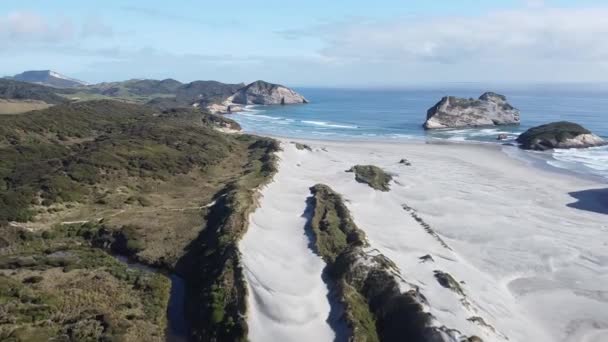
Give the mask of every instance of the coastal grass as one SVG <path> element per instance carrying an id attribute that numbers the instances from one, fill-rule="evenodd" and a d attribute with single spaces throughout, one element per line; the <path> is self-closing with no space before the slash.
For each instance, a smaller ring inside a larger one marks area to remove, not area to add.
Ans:
<path id="1" fill-rule="evenodd" d="M 97 225 L 82 225 L 56 226 L 43 232 L 29 233 L 17 229 L 3 228 L 3 238 L 11 243 L 0 253 L 0 302 L 2 306 L 0 313 L 0 339 L 8 341 L 44 341 L 56 339 L 85 340 L 138 340 L 163 341 L 166 323 L 165 312 L 169 295 L 170 283 L 166 276 L 128 268 L 125 264 L 94 246 L 94 240 L 107 228 Z"/>
<path id="2" fill-rule="evenodd" d="M 357 165 L 346 171 L 355 173 L 355 178 L 357 182 L 362 183 L 369 185 L 373 189 L 381 191 L 386 192 L 390 190 L 390 181 L 392 180 L 392 176 L 387 173 L 379 167 L 371 165 Z"/>
<path id="3" fill-rule="evenodd" d="M 354 250 L 367 245 L 364 234 L 354 223 L 340 195 L 324 184 L 318 184 L 311 188 L 312 197 L 311 202 L 313 209 L 313 215 L 310 222 L 310 227 L 315 237 L 314 242 L 316 250 L 328 265 L 329 272 L 338 294 L 339 300 L 345 308 L 345 320 L 350 329 L 350 335 L 349 340 L 356 341 L 380 341 L 375 324 L 375 318 L 369 307 L 367 300 L 351 282 L 346 274 L 345 266 L 341 275 L 333 269 L 337 268 L 336 259 Z"/>
<path id="4" fill-rule="evenodd" d="M 312 151 L 312 149 L 309 145 L 295 142 L 292 142 L 298 150 L 303 150 Z"/>
<path id="5" fill-rule="evenodd" d="M 248 218 L 257 205 L 257 189 L 269 182 L 276 171 L 277 161 L 274 153 L 280 148 L 278 142 L 270 139 L 259 139 L 251 142 L 248 151 L 249 161 L 245 166 L 245 172 L 233 182 L 228 184 L 216 201 L 209 209 L 205 217 L 205 226 L 198 237 L 187 248 L 187 252 L 179 261 L 176 268 L 188 281 L 188 295 L 191 300 L 187 305 L 189 317 L 202 324 L 194 328 L 192 338 L 197 341 L 218 340 L 247 341 L 246 302 L 247 291 L 238 249 L 238 243 L 247 230 Z M 249 140 L 251 139 L 241 135 L 240 139 Z"/>
<path id="6" fill-rule="evenodd" d="M 312 205 L 314 208 L 314 213 L 311 220 L 310 226 L 315 235 L 315 247 L 317 251 L 324 259 L 328 263 L 333 263 L 339 254 L 343 253 L 349 246 L 362 246 L 366 244 L 364 234 L 354 223 L 340 195 L 324 184 L 319 184 L 310 189 L 313 195 L 312 200 Z"/>
<path id="7" fill-rule="evenodd" d="M 312 197 L 310 201 L 313 213 L 309 226 L 314 236 L 315 249 L 327 263 L 326 272 L 344 309 L 343 319 L 350 329 L 349 341 L 431 341 L 440 336 L 442 328 L 430 327 L 431 316 L 424 311 L 419 299 L 424 297 L 414 289 L 407 292 L 402 292 L 395 274 L 400 272 L 390 259 L 370 248 L 363 231 L 356 226 L 341 196 L 325 185 L 319 184 L 311 188 Z"/>

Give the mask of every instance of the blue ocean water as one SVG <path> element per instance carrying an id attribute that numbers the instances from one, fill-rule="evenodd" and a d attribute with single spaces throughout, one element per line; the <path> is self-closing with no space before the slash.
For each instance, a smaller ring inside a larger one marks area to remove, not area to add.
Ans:
<path id="1" fill-rule="evenodd" d="M 251 107 L 246 111 L 232 116 L 247 132 L 297 138 L 339 140 L 381 140 L 442 139 L 453 141 L 471 141 L 497 143 L 497 134 L 506 133 L 512 141 L 522 132 L 531 127 L 549 122 L 565 120 L 578 123 L 604 138 L 608 138 L 608 87 L 591 85 L 565 86 L 494 86 L 459 85 L 447 87 L 431 87 L 416 89 L 334 89 L 302 88 L 297 90 L 312 102 L 304 105 Z M 426 131 L 421 127 L 426 118 L 426 111 L 446 95 L 477 98 L 486 91 L 492 91 L 506 95 L 509 102 L 521 111 L 521 125 L 491 128 Z M 608 178 L 608 147 L 587 149 L 555 151 L 547 162 L 554 166 Z"/>

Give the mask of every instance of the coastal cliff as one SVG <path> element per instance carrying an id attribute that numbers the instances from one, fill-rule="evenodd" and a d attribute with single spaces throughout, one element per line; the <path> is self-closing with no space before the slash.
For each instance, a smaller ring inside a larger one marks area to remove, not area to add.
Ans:
<path id="1" fill-rule="evenodd" d="M 252 105 L 279 105 L 302 104 L 308 103 L 307 99 L 290 88 L 277 84 L 270 83 L 259 80 L 239 89 L 232 95 L 220 104 L 212 104 L 207 106 L 207 110 L 212 113 L 231 113 L 241 111 L 243 106 Z"/>
<path id="2" fill-rule="evenodd" d="M 304 97 L 293 90 L 282 85 L 274 84 L 259 80 L 248 85 L 238 90 L 230 99 L 234 104 L 249 105 L 257 105 L 292 104 L 309 103 Z"/>
<path id="3" fill-rule="evenodd" d="M 450 96 L 443 97 L 438 103 L 427 111 L 427 119 L 423 126 L 427 129 L 454 128 L 487 126 L 508 125 L 519 124 L 520 120 L 520 111 L 508 103 L 506 97 L 502 95 L 490 92 L 486 92 L 477 99 L 467 99 Z"/>

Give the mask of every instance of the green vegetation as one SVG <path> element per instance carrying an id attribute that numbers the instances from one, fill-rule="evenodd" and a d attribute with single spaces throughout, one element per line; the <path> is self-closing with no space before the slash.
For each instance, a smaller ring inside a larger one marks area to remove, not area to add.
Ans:
<path id="1" fill-rule="evenodd" d="M 228 157 L 237 142 L 203 126 L 188 125 L 176 116 L 154 116 L 152 111 L 144 107 L 109 101 L 99 101 L 58 106 L 26 115 L 0 117 L 0 175 L 2 179 L 0 183 L 0 204 L 0 222 L 15 221 L 24 222 L 33 219 L 32 204 L 40 204 L 47 208 L 53 204 L 71 202 L 91 202 L 96 196 L 94 184 L 109 183 L 122 180 L 127 184 L 129 177 L 159 180 L 165 180 L 173 176 L 207 168 Z"/>
<path id="2" fill-rule="evenodd" d="M 311 204 L 313 208 L 313 215 L 310 221 L 310 228 L 314 234 L 316 250 L 327 263 L 327 273 L 335 287 L 338 298 L 344 307 L 345 313 L 344 318 L 351 331 L 350 341 L 427 341 L 434 328 L 429 328 L 430 318 L 418 301 L 418 295 L 414 290 L 403 294 L 394 275 L 397 270 L 391 260 L 376 252 L 366 252 L 368 246 L 364 233 L 355 225 L 341 197 L 327 186 L 319 184 L 311 188 L 312 195 Z"/>
<path id="3" fill-rule="evenodd" d="M 164 110 L 174 108 L 192 108 L 193 104 L 198 103 L 203 107 L 209 104 L 222 102 L 244 85 L 242 84 L 226 84 L 214 81 L 197 81 L 186 84 L 170 79 L 164 80 L 131 80 L 120 82 L 102 83 L 76 89 L 66 89 L 56 90 L 64 97 L 80 101 L 85 101 L 105 99 L 113 99 L 132 103 L 147 104 L 152 107 Z"/>
<path id="4" fill-rule="evenodd" d="M 119 82 L 112 82 L 76 87 L 58 88 L 6 79 L 0 79 L 0 100 L 27 101 L 31 103 L 15 103 L 0 105 L 0 114 L 14 114 L 36 109 L 44 109 L 43 103 L 47 106 L 64 103 L 106 100 L 111 100 L 135 104 L 145 104 L 153 108 L 164 110 L 175 108 L 192 108 L 195 104 L 204 109 L 208 105 L 222 102 L 235 93 L 239 89 L 245 84 L 227 84 L 215 81 L 195 81 L 187 84 L 183 84 L 173 79 L 157 80 L 143 79 L 145 80 L 136 79 Z M 41 105 L 33 105 L 32 100 L 41 102 Z"/>
<path id="5" fill-rule="evenodd" d="M 448 273 L 441 271 L 438 270 L 434 271 L 435 278 L 436 278 L 440 285 L 453 291 L 462 296 L 465 296 L 464 292 L 461 287 L 459 283 Z"/>
<path id="6" fill-rule="evenodd" d="M 0 115 L 11 114 L 18 114 L 28 112 L 34 110 L 46 109 L 52 105 L 46 103 L 42 101 L 34 100 L 10 100 L 0 99 Z"/>
<path id="7" fill-rule="evenodd" d="M 294 143 L 297 149 L 299 150 L 303 150 L 312 151 L 312 149 L 309 145 L 298 143 Z"/>
<path id="8" fill-rule="evenodd" d="M 216 126 L 220 128 L 225 128 L 240 131 L 241 127 L 236 121 L 229 119 L 222 115 L 209 114 L 203 116 L 203 124 L 211 126 Z"/>
<path id="9" fill-rule="evenodd" d="M 2 340 L 18 340 L 35 336 L 80 339 L 163 340 L 169 282 L 166 277 L 129 269 L 106 252 L 116 253 L 169 272 L 178 272 L 186 281 L 188 310 L 193 327 L 192 336 L 194 340 L 246 340 L 246 289 L 241 269 L 237 244 L 247 228 L 247 217 L 256 205 L 256 188 L 270 180 L 276 169 L 274 153 L 280 147 L 274 140 L 245 135 L 229 135 L 218 132 L 215 128 L 233 124 L 230 120 L 190 110 L 169 110 L 161 112 L 149 107 L 121 102 L 104 100 L 58 105 L 48 109 L 19 115 L 0 115 L 0 274 L 30 291 L 54 298 L 60 304 L 44 306 L 43 315 L 30 322 L 16 321 L 0 328 Z M 10 299 L 15 311 L 25 308 L 19 299 Z"/>
<path id="10" fill-rule="evenodd" d="M 318 184 L 311 188 L 312 197 L 311 204 L 314 210 L 310 223 L 310 227 L 314 234 L 316 250 L 328 264 L 329 273 L 336 286 L 340 301 L 344 305 L 346 321 L 351 330 L 351 340 L 356 341 L 379 341 L 379 337 L 376 331 L 375 318 L 371 312 L 366 299 L 344 274 L 340 275 L 336 272 L 336 260 L 342 256 L 367 245 L 365 235 L 354 223 L 340 195 L 336 193 L 326 185 Z"/>
<path id="11" fill-rule="evenodd" d="M 86 340 L 139 340 L 162 341 L 164 334 L 166 305 L 168 300 L 170 284 L 168 278 L 160 274 L 154 274 L 129 268 L 123 263 L 93 246 L 94 241 L 110 229 L 102 225 L 80 224 L 63 226 L 59 225 L 42 233 L 23 233 L 23 230 L 3 228 L 3 236 L 11 241 L 9 250 L 4 249 L 0 257 L 0 339 L 4 341 L 47 341 L 53 339 Z"/>
<path id="12" fill-rule="evenodd" d="M 247 230 L 248 217 L 257 204 L 256 199 L 256 189 L 269 181 L 276 171 L 276 158 L 273 153 L 279 150 L 279 145 L 276 141 L 268 139 L 259 139 L 251 142 L 248 151 L 250 161 L 246 166 L 243 174 L 225 187 L 215 204 L 210 208 L 205 217 L 206 226 L 199 236 L 187 247 L 188 251 L 177 264 L 177 270 L 188 280 L 188 295 L 190 299 L 187 304 L 188 316 L 202 324 L 194 328 L 193 338 L 198 341 L 214 340 L 221 341 L 247 341 L 246 306 L 247 291 L 238 249 L 238 242 Z M 250 140 L 245 135 L 239 139 Z"/>
<path id="13" fill-rule="evenodd" d="M 33 100 L 42 101 L 49 104 L 58 104 L 67 102 L 66 99 L 56 94 L 55 90 L 52 88 L 40 85 L 0 78 L 0 99 L 23 100 Z"/>
<path id="14" fill-rule="evenodd" d="M 362 246 L 366 245 L 364 233 L 356 227 L 352 219 L 348 210 L 344 204 L 340 195 L 334 192 L 326 185 L 319 184 L 311 189 L 313 195 L 312 200 L 312 204 L 315 209 L 310 225 L 315 235 L 315 247 L 319 254 L 324 258 L 327 263 L 333 263 L 339 254 L 345 251 L 348 247 L 355 246 Z"/>
<path id="15" fill-rule="evenodd" d="M 390 190 L 389 184 L 393 177 L 382 170 L 382 169 L 376 166 L 370 165 L 356 165 L 346 172 L 354 172 L 356 181 L 360 183 L 364 183 L 369 185 L 372 188 L 377 190 L 386 192 Z"/>
<path id="16" fill-rule="evenodd" d="M 83 87 L 73 88 L 55 89 L 56 93 L 68 99 L 76 101 L 85 101 L 109 99 L 126 102 L 143 104 L 157 98 L 169 98 L 174 97 L 177 90 L 182 84 L 175 80 L 170 79 L 162 80 L 141 80 L 136 79 L 120 82 L 113 82 L 96 84 Z"/>
<path id="17" fill-rule="evenodd" d="M 114 82 L 97 84 L 86 87 L 92 93 L 98 93 L 107 96 L 118 97 L 141 96 L 150 96 L 166 94 L 173 94 L 183 85 L 180 82 L 172 79 L 158 80 L 142 79 L 135 79 L 122 82 Z"/>
<path id="18" fill-rule="evenodd" d="M 179 105 L 187 105 L 189 106 L 196 102 L 200 103 L 204 106 L 209 104 L 221 102 L 235 93 L 238 89 L 242 88 L 245 84 L 227 84 L 215 81 L 196 81 L 179 87 L 176 92 L 176 100 Z"/>

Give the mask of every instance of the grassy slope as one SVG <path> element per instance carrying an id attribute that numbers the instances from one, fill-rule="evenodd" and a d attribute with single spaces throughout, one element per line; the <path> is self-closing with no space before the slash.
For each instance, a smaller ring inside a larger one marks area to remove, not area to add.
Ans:
<path id="1" fill-rule="evenodd" d="M 24 321 L 0 323 L 2 336 L 36 333 L 50 316 L 52 328 L 39 332 L 51 336 L 63 335 L 71 324 L 77 324 L 114 338 L 132 340 L 135 336 L 148 340 L 162 338 L 164 323 L 156 313 L 165 311 L 168 281 L 163 275 L 153 279 L 157 310 L 146 311 L 149 286 L 135 282 L 125 269 L 113 272 L 122 266 L 94 248 L 106 248 L 167 270 L 173 270 L 176 264 L 202 268 L 209 272 L 205 278 L 187 268 L 179 268 L 190 288 L 188 302 L 199 310 L 194 315 L 197 329 L 194 334 L 202 340 L 222 334 L 245 337 L 246 328 L 241 321 L 239 331 L 229 328 L 242 319 L 245 292 L 240 274 L 236 242 L 244 232 L 248 212 L 254 208 L 255 188 L 269 179 L 274 171 L 274 161 L 270 154 L 277 146 L 276 142 L 245 135 L 225 135 L 210 128 L 218 120 L 188 111 L 170 111 L 161 114 L 147 107 L 111 101 L 93 101 L 53 107 L 42 111 L 0 117 L 0 237 L 0 271 L 6 276 L 1 283 L 11 283 L 9 294 L 0 298 L 18 311 L 31 303 L 11 294 L 25 292 L 54 298 L 52 303 L 65 301 L 74 292 L 111 297 L 132 299 L 131 307 L 101 305 L 105 301 L 85 299 L 96 315 L 75 310 L 69 317 L 56 318 L 62 306 L 45 304 L 47 314 Z M 74 260 L 63 263 L 48 260 L 57 248 L 64 248 Z M 46 276 L 57 273 L 62 277 L 33 284 L 22 282 L 27 277 L 56 278 Z M 90 289 L 90 277 L 102 277 L 98 288 Z M 106 323 L 105 316 L 116 318 L 111 325 Z M 207 206 L 221 194 L 216 204 Z M 62 233 L 71 226 L 72 233 Z M 221 284 L 222 294 L 216 290 Z"/>
<path id="2" fill-rule="evenodd" d="M 127 80 L 129 81 L 97 84 L 82 88 L 57 90 L 66 98 L 81 101 L 112 99 L 132 103 L 146 104 L 161 109 L 167 109 L 179 107 L 184 108 L 189 108 L 195 103 L 202 103 L 203 106 L 207 104 L 221 102 L 240 88 L 244 84 L 226 84 L 214 81 L 196 81 L 186 84 L 182 84 L 174 80 Z"/>
<path id="3" fill-rule="evenodd" d="M 100 225 L 73 225 L 51 228 L 42 233 L 31 233 L 16 229 L 3 228 L 3 238 L 10 243 L 9 249 L 0 255 L 0 302 L 2 306 L 0 313 L 0 341 L 46 341 L 52 338 L 68 338 L 72 340 L 115 340 L 164 341 L 165 312 L 170 286 L 168 278 L 162 275 L 130 269 L 110 255 L 92 246 L 88 238 L 99 233 Z"/>
<path id="4" fill-rule="evenodd" d="M 367 243 L 364 232 L 355 225 L 340 195 L 327 186 L 319 184 L 311 188 L 312 196 L 313 216 L 309 225 L 314 234 L 316 249 L 327 263 L 327 273 L 335 285 L 337 294 L 345 309 L 344 318 L 351 331 L 350 341 L 435 341 L 437 331 L 429 327 L 430 317 L 426 314 L 416 298 L 417 294 L 413 290 L 403 294 L 393 274 L 398 271 L 390 260 L 380 254 L 366 252 Z"/>
<path id="5" fill-rule="evenodd" d="M 40 85 L 22 82 L 6 79 L 0 79 L 0 99 L 23 100 L 33 100 L 42 101 L 49 104 L 58 104 L 66 102 L 66 99 L 56 94 L 56 89 Z"/>
<path id="6" fill-rule="evenodd" d="M 19 114 L 35 110 L 46 109 L 52 105 L 46 103 L 42 101 L 34 100 L 10 100 L 0 99 L 0 115 L 11 114 Z"/>

